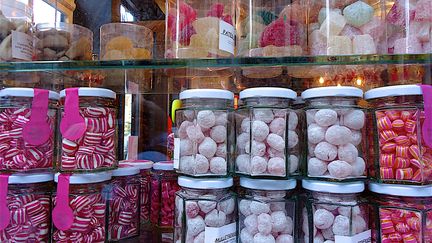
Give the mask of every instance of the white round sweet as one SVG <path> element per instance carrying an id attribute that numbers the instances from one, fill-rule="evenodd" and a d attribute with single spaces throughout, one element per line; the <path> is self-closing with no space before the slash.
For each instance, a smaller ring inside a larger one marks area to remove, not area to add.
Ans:
<path id="1" fill-rule="evenodd" d="M 211 213 L 206 214 L 204 221 L 205 221 L 206 226 L 211 227 L 220 227 L 224 226 L 226 219 L 226 214 L 222 211 L 220 211 L 216 209 L 215 209 L 210 212 Z"/>
<path id="2" fill-rule="evenodd" d="M 258 215 L 262 213 L 269 213 L 270 211 L 270 207 L 267 203 L 255 201 L 252 201 L 250 205 L 250 210 L 253 214 Z"/>
<path id="3" fill-rule="evenodd" d="M 192 237 L 197 235 L 203 231 L 205 231 L 204 230 L 206 226 L 204 220 L 201 216 L 196 216 L 198 217 L 188 219 L 187 222 L 187 235 Z"/>
<path id="4" fill-rule="evenodd" d="M 250 156 L 247 154 L 237 155 L 236 162 L 237 170 L 240 172 L 250 173 Z"/>
<path id="5" fill-rule="evenodd" d="M 330 126 L 334 124 L 338 121 L 338 117 L 337 112 L 331 109 L 321 109 L 317 111 L 314 117 L 316 123 L 321 126 L 326 127 Z"/>
<path id="6" fill-rule="evenodd" d="M 192 155 L 194 153 L 193 148 L 193 142 L 191 140 L 187 139 L 180 139 L 180 154 L 181 156 L 185 156 Z"/>
<path id="7" fill-rule="evenodd" d="M 196 154 L 195 159 L 195 173 L 198 174 L 204 174 L 208 172 L 209 168 L 209 163 L 208 159 L 204 156 L 200 154 Z"/>
<path id="8" fill-rule="evenodd" d="M 352 176 L 360 176 L 364 175 L 366 167 L 366 164 L 362 157 L 357 157 L 355 162 L 351 164 L 352 166 Z"/>
<path id="9" fill-rule="evenodd" d="M 249 233 L 250 232 L 246 229 L 248 228 L 243 228 L 240 233 L 240 239 L 242 243 L 245 242 L 253 242 L 253 235 Z"/>
<path id="10" fill-rule="evenodd" d="M 246 143 L 248 143 L 250 139 L 249 134 L 247 133 L 241 133 L 241 134 L 237 136 L 237 141 L 236 139 L 237 147 L 237 148 L 241 150 L 245 149 Z"/>
<path id="11" fill-rule="evenodd" d="M 364 218 L 360 215 L 357 215 L 353 216 L 352 226 L 353 228 L 353 232 L 354 234 L 358 234 L 363 232 L 367 230 L 367 224 Z"/>
<path id="12" fill-rule="evenodd" d="M 285 158 L 285 154 L 284 151 L 280 151 L 276 150 L 271 147 L 268 147 L 267 149 L 267 153 L 270 158 L 278 157 L 281 158 Z"/>
<path id="13" fill-rule="evenodd" d="M 269 128 L 271 133 L 274 133 L 280 136 L 282 136 L 285 134 L 286 126 L 286 122 L 284 118 L 276 118 L 270 123 Z"/>
<path id="14" fill-rule="evenodd" d="M 348 236 L 350 232 L 350 221 L 348 217 L 340 215 L 338 215 L 334 220 L 334 222 L 332 228 L 333 232 L 335 235 Z"/>
<path id="15" fill-rule="evenodd" d="M 191 125 L 186 128 L 187 137 L 188 136 L 190 140 L 196 143 L 201 143 L 204 139 L 205 137 L 199 125 Z"/>
<path id="16" fill-rule="evenodd" d="M 313 217 L 313 221 L 315 226 L 319 229 L 326 229 L 332 226 L 335 216 L 330 212 L 324 209 L 317 209 L 314 214 Z"/>
<path id="17" fill-rule="evenodd" d="M 288 148 L 290 148 L 290 149 L 295 147 L 299 142 L 298 134 L 294 131 L 289 130 L 288 133 Z"/>
<path id="18" fill-rule="evenodd" d="M 228 120 L 228 116 L 227 112 L 214 112 L 215 118 L 215 125 L 227 126 Z"/>
<path id="19" fill-rule="evenodd" d="M 338 148 L 338 159 L 341 160 L 345 161 L 351 164 L 355 162 L 358 156 L 358 151 L 356 147 L 352 144 L 350 143 L 348 143 L 344 145 L 340 145 Z"/>
<path id="20" fill-rule="evenodd" d="M 253 111 L 254 119 L 257 120 L 262 121 L 266 123 L 270 123 L 274 118 L 274 115 L 272 110 L 270 109 L 254 109 Z"/>
<path id="21" fill-rule="evenodd" d="M 254 156 L 251 161 L 251 174 L 261 174 L 265 172 L 267 168 L 267 161 L 264 157 L 258 156 Z"/>
<path id="22" fill-rule="evenodd" d="M 344 178 L 349 177 L 352 173 L 352 166 L 348 163 L 346 161 L 336 160 L 331 162 L 328 165 L 328 170 L 331 176 L 335 178 Z"/>
<path id="23" fill-rule="evenodd" d="M 315 158 L 310 158 L 308 161 L 308 175 L 311 176 L 322 176 L 327 170 L 327 163 L 319 159 Z"/>
<path id="24" fill-rule="evenodd" d="M 253 156 L 264 156 L 266 152 L 266 147 L 265 143 L 260 142 L 253 140 L 252 143 L 252 147 L 250 148 L 249 144 L 251 143 L 247 142 L 245 147 L 246 153 L 250 153 Z"/>
<path id="25" fill-rule="evenodd" d="M 249 135 L 250 131 L 250 126 L 251 122 L 249 118 L 246 118 L 242 120 L 241 125 L 241 131 L 244 133 L 248 133 Z"/>
<path id="26" fill-rule="evenodd" d="M 188 135 L 186 131 L 186 130 L 189 126 L 193 126 L 194 125 L 193 122 L 187 121 L 183 121 L 180 125 L 178 129 L 178 137 L 181 139 L 185 139 L 189 136 Z"/>
<path id="27" fill-rule="evenodd" d="M 268 135 L 270 130 L 266 123 L 265 123 L 262 121 L 256 120 L 258 121 L 253 121 L 252 126 L 252 138 L 257 141 L 260 142 L 264 141 Z"/>
<path id="28" fill-rule="evenodd" d="M 218 125 L 211 128 L 210 133 L 210 137 L 217 143 L 222 143 L 226 141 L 227 131 L 226 127 L 221 125 Z"/>
<path id="29" fill-rule="evenodd" d="M 274 243 L 276 242 L 274 237 L 270 234 L 269 235 L 265 235 L 260 233 L 256 233 L 258 234 L 255 234 L 253 241 L 253 243 Z"/>
<path id="30" fill-rule="evenodd" d="M 250 207 L 250 206 L 252 202 L 252 201 L 244 199 L 242 199 L 241 201 L 240 199 L 239 205 L 238 207 L 241 214 L 245 216 L 248 216 L 252 214 Z"/>
<path id="31" fill-rule="evenodd" d="M 219 144 L 217 145 L 217 149 L 215 155 L 215 156 L 219 157 L 226 158 L 227 152 L 227 148 L 225 147 L 227 147 L 226 143 L 221 143 L 223 144 Z"/>
<path id="32" fill-rule="evenodd" d="M 281 232 L 285 229 L 287 224 L 288 224 L 287 218 L 284 211 L 276 211 L 271 213 L 271 218 L 272 228 L 271 230 L 276 233 Z"/>
<path id="33" fill-rule="evenodd" d="M 225 159 L 220 157 L 213 157 L 210 161 L 210 171 L 214 174 L 216 174 L 223 175 L 227 173 L 227 163 Z"/>
<path id="34" fill-rule="evenodd" d="M 327 142 L 321 142 L 315 147 L 314 154 L 318 159 L 320 159 L 326 161 L 330 161 L 334 160 L 337 156 L 337 147 Z"/>
<path id="35" fill-rule="evenodd" d="M 343 125 L 347 127 L 355 130 L 359 130 L 364 127 L 365 121 L 365 115 L 363 111 L 361 110 L 356 109 L 352 110 L 343 116 Z"/>
<path id="36" fill-rule="evenodd" d="M 194 120 L 195 116 L 195 111 L 193 110 L 183 110 L 183 114 L 186 119 L 190 121 Z"/>
<path id="37" fill-rule="evenodd" d="M 284 139 L 280 136 L 274 133 L 270 133 L 267 137 L 266 141 L 269 146 L 274 149 L 278 151 L 283 151 L 285 148 L 285 143 Z M 298 137 L 297 138 L 298 140 Z"/>
<path id="38" fill-rule="evenodd" d="M 316 124 L 317 123 L 313 123 L 309 125 L 307 129 L 308 142 L 313 144 L 317 144 L 323 140 L 324 140 L 326 129 L 325 127 L 322 127 Z"/>
<path id="39" fill-rule="evenodd" d="M 350 142 L 352 137 L 351 130 L 348 128 L 344 126 L 337 125 L 333 125 L 327 129 L 325 136 L 326 141 L 334 145 L 342 145 L 346 144 Z"/>
<path id="40" fill-rule="evenodd" d="M 194 238 L 193 243 L 204 243 L 205 241 L 205 231 L 203 231 Z"/>
<path id="41" fill-rule="evenodd" d="M 250 215 L 248 215 L 244 220 L 244 224 L 246 228 L 248 231 L 249 232 L 254 235 L 254 234 L 258 233 L 257 216 L 258 215 L 252 214 Z"/>
<path id="42" fill-rule="evenodd" d="M 289 160 L 289 172 L 292 173 L 296 172 L 299 166 L 299 161 L 298 157 L 294 155 L 290 155 Z"/>
<path id="43" fill-rule="evenodd" d="M 334 240 L 335 238 L 333 231 L 331 227 L 329 227 L 329 228 L 321 230 L 321 233 L 324 239 L 329 240 Z"/>
<path id="44" fill-rule="evenodd" d="M 180 156 L 179 166 L 179 170 L 184 173 L 188 174 L 192 174 L 194 173 L 194 169 L 195 165 L 194 156 L 182 156 L 181 158 Z"/>
<path id="45" fill-rule="evenodd" d="M 203 111 L 199 111 L 197 115 L 197 124 L 201 127 L 205 129 L 208 129 L 214 126 L 216 121 L 216 118 L 213 112 L 214 111 L 208 110 L 201 110 Z"/>
<path id="46" fill-rule="evenodd" d="M 351 133 L 352 136 L 351 137 L 350 143 L 351 143 L 356 146 L 357 146 L 361 143 L 362 139 L 362 133 L 360 131 L 352 130 Z"/>
<path id="47" fill-rule="evenodd" d="M 265 213 L 261 213 L 263 214 L 258 215 L 257 219 L 258 229 L 259 232 L 265 235 L 270 234 L 272 229 L 272 218 L 269 214 Z"/>
<path id="48" fill-rule="evenodd" d="M 217 208 L 217 209 L 222 211 L 227 215 L 232 214 L 234 212 L 235 208 L 235 200 L 232 198 L 230 198 L 228 199 L 218 203 Z"/>
<path id="49" fill-rule="evenodd" d="M 314 123 L 315 123 L 315 115 L 317 111 L 315 110 L 307 110 L 306 113 L 306 117 L 307 123 L 308 125 Z"/>
<path id="50" fill-rule="evenodd" d="M 275 157 L 277 158 L 272 158 L 268 160 L 268 170 L 269 174 L 277 176 L 282 176 L 286 175 L 286 169 L 285 160 L 281 158 Z"/>
<path id="51" fill-rule="evenodd" d="M 205 137 L 198 147 L 198 152 L 202 155 L 209 159 L 211 159 L 215 154 L 217 149 L 217 145 L 215 141 L 212 139 L 208 137 Z"/>
<path id="52" fill-rule="evenodd" d="M 287 234 L 280 234 L 282 235 L 277 236 L 276 241 L 276 243 L 293 243 L 294 241 L 293 237 L 291 235 Z"/>
<path id="53" fill-rule="evenodd" d="M 288 129 L 291 130 L 295 130 L 297 128 L 298 124 L 298 116 L 295 112 L 291 112 L 289 113 L 288 122 Z"/>

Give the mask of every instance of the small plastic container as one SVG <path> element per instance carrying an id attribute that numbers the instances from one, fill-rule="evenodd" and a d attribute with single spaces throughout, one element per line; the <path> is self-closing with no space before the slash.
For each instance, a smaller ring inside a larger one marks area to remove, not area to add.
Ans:
<path id="1" fill-rule="evenodd" d="M 52 24 L 44 23 L 36 25 L 36 37 L 38 38 L 36 43 L 37 55 L 37 60 L 46 61 L 54 61 L 83 60 L 92 60 L 93 42 L 93 32 L 89 29 L 79 25 L 74 24 L 58 23 Z"/>
<path id="2" fill-rule="evenodd" d="M 225 58 L 234 56 L 235 52 L 235 2 L 226 0 L 217 1 L 213 0 L 207 1 L 197 1 L 187 0 L 177 2 L 175 1 L 167 3 L 167 10 L 165 43 L 166 49 L 165 56 L 168 58 Z"/>
<path id="3" fill-rule="evenodd" d="M 69 196 L 69 202 L 66 202 L 72 210 L 74 219 L 71 227 L 66 230 L 61 230 L 56 227 L 55 221 L 53 222 L 52 237 L 52 242 L 63 242 L 69 240 L 75 242 L 102 242 L 106 241 L 106 236 L 109 211 L 107 200 L 112 176 L 110 172 L 101 172 L 99 173 L 77 174 L 69 175 L 68 185 L 69 189 L 67 193 Z M 57 200 L 58 190 L 53 196 L 53 208 L 55 209 L 57 203 L 61 204 Z M 65 175 L 57 173 L 54 178 L 54 179 L 57 184 L 59 180 L 59 176 L 65 176 Z M 57 188 L 64 186 L 62 185 L 57 185 Z M 53 210 L 53 219 L 55 215 Z"/>
<path id="4" fill-rule="evenodd" d="M 111 23 L 103 25 L 100 29 L 100 60 L 120 60 L 124 59 L 128 60 L 139 59 L 152 59 L 153 43 L 153 31 L 144 26 L 128 23 Z"/>
<path id="5" fill-rule="evenodd" d="M 232 171 L 232 166 L 230 154 L 232 144 L 232 130 L 231 113 L 233 104 L 234 94 L 230 91 L 214 89 L 192 89 L 180 92 L 180 99 L 182 102 L 182 108 L 176 111 L 176 117 L 177 131 L 175 139 L 175 147 L 180 148 L 175 150 L 174 158 L 175 162 L 174 166 L 177 173 L 197 177 L 209 176 L 218 177 L 227 177 Z"/>
<path id="6" fill-rule="evenodd" d="M 109 213 L 109 226 L 108 230 L 109 238 L 108 236 L 109 241 L 118 241 L 129 238 L 138 236 L 140 231 L 140 216 L 139 212 L 140 202 L 140 172 L 139 168 L 128 165 L 121 164 L 118 169 L 112 171 L 112 190 L 109 197 L 110 212 Z"/>
<path id="7" fill-rule="evenodd" d="M 387 54 L 386 43 L 386 36 L 383 30 L 385 29 L 384 10 L 384 0 L 380 1 L 370 1 L 366 0 L 350 1 L 342 1 L 333 0 L 322 2 L 315 2 L 308 4 L 309 8 L 309 14 L 308 40 L 310 55 L 314 56 L 323 55 L 352 55 L 375 54 Z"/>
<path id="8" fill-rule="evenodd" d="M 180 176 L 177 183 L 181 186 L 181 190 L 176 193 L 175 227 L 174 238 L 174 242 L 180 243 L 199 242 L 206 240 L 212 242 L 218 239 L 224 239 L 228 242 L 236 242 L 237 236 L 237 224 L 236 195 L 229 190 L 233 185 L 233 178 L 209 178 L 205 179 Z"/>
<path id="9" fill-rule="evenodd" d="M 296 99 L 297 95 L 295 92 L 289 89 L 260 87 L 261 88 L 251 88 L 240 92 L 240 103 L 235 115 L 236 123 L 236 173 L 243 175 L 263 177 L 284 178 L 299 174 L 299 137 L 298 116 L 290 107 L 291 103 Z"/>
<path id="10" fill-rule="evenodd" d="M 364 182 L 346 182 L 348 183 L 302 180 L 302 187 L 307 190 L 307 199 L 303 202 L 306 204 L 301 206 L 302 210 L 301 225 L 302 225 L 301 236 L 305 243 L 323 242 L 327 240 L 331 240 L 335 242 L 350 242 L 354 239 L 358 242 L 362 242 L 362 240 L 370 241 L 371 235 L 369 224 L 369 206 L 366 200 L 359 194 L 364 191 L 365 187 Z"/>
<path id="11" fill-rule="evenodd" d="M 56 138 L 57 113 L 59 94 L 52 91 L 28 88 L 7 88 L 0 91 L 0 137 L 1 142 L 0 151 L 0 171 L 7 171 L 24 172 L 36 170 L 51 170 L 53 166 Z"/>
<path id="12" fill-rule="evenodd" d="M 313 88 L 307 90 L 302 93 L 302 97 L 306 102 L 307 138 L 308 153 L 307 172 L 307 177 L 338 181 L 345 180 L 352 180 L 365 179 L 367 174 L 366 165 L 366 141 L 365 136 L 366 120 L 365 113 L 358 103 L 363 98 L 363 91 L 357 88 L 344 86 L 332 86 L 330 87 Z"/>
<path id="13" fill-rule="evenodd" d="M 177 175 L 174 171 L 172 161 L 165 162 L 158 162 L 153 164 L 153 172 L 152 172 L 150 196 L 151 202 L 151 208 L 150 219 L 152 226 L 164 230 L 173 230 L 174 217 L 175 203 L 175 194 L 179 189 L 177 182 Z"/>
<path id="14" fill-rule="evenodd" d="M 239 243 L 260 242 L 297 242 L 297 215 L 296 211 L 297 205 L 297 198 L 295 195 L 296 180 L 276 180 L 258 179 L 240 178 L 241 191 L 239 195 L 239 201 L 238 205 L 239 215 Z"/>
<path id="15" fill-rule="evenodd" d="M 31 4 L 27 4 L 22 1 L 14 0 L 2 0 L 0 4 L 1 33 L 0 34 L 0 61 L 6 62 L 7 61 L 32 61 L 34 53 L 34 38 L 32 26 L 32 20 L 33 10 Z"/>
<path id="16" fill-rule="evenodd" d="M 61 138 L 61 144 L 59 153 L 61 157 L 57 166 L 57 170 L 65 172 L 93 172 L 103 170 L 110 170 L 114 169 L 118 166 L 117 153 L 117 124 L 116 115 L 117 111 L 115 102 L 116 94 L 111 90 L 99 88 L 87 88 L 86 87 L 65 89 L 60 92 L 60 106 L 62 114 L 62 118 L 60 126 Z"/>
<path id="17" fill-rule="evenodd" d="M 0 175 L 0 186 L 5 193 L 0 201 L 5 200 L 7 211 L 1 211 L 9 214 L 9 222 L 4 229 L 0 230 L 0 242 L 50 242 L 51 208 L 51 199 L 53 182 L 53 175 L 48 173 L 32 174 L 18 174 Z M 7 215 L 0 215 L 3 219 Z"/>
<path id="18" fill-rule="evenodd" d="M 432 181 L 432 146 L 427 144 L 424 132 L 423 128 L 427 125 L 427 119 L 422 88 L 416 85 L 400 85 L 373 89 L 365 93 L 365 98 L 373 108 L 370 120 L 371 122 L 369 132 L 371 156 L 369 169 L 370 176 L 378 182 L 387 183 L 396 183 L 403 184 L 407 183 L 416 184 L 430 184 Z"/>

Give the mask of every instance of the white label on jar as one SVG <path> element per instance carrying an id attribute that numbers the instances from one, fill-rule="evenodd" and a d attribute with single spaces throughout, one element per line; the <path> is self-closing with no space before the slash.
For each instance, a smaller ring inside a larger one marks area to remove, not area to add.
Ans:
<path id="1" fill-rule="evenodd" d="M 174 153 L 173 166 L 175 169 L 179 169 L 180 152 L 180 138 L 174 138 Z"/>
<path id="2" fill-rule="evenodd" d="M 32 60 L 33 52 L 33 37 L 24 33 L 16 31 L 12 31 L 12 58 L 26 61 L 30 61 Z"/>
<path id="3" fill-rule="evenodd" d="M 232 223 L 219 228 L 213 227 L 205 227 L 205 243 L 236 243 L 237 239 L 236 234 L 236 223 Z"/>
<path id="4" fill-rule="evenodd" d="M 368 230 L 353 236 L 343 236 L 335 235 L 335 243 L 368 243 L 372 242 L 371 239 L 371 230 Z"/>
<path id="5" fill-rule="evenodd" d="M 234 26 L 222 20 L 220 20 L 219 27 L 219 49 L 228 52 L 232 54 L 234 54 L 235 33 Z"/>

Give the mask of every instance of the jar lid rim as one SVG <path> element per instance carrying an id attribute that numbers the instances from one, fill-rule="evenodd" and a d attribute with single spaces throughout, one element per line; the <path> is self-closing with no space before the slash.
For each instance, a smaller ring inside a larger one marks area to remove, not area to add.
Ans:
<path id="1" fill-rule="evenodd" d="M 397 196 L 414 197 L 432 197 L 432 185 L 405 185 L 387 184 L 383 184 L 372 182 L 370 183 L 369 184 L 369 190 L 375 193 L 382 194 Z"/>
<path id="2" fill-rule="evenodd" d="M 365 186 L 364 182 L 335 182 L 321 181 L 305 180 L 306 179 L 302 180 L 302 186 L 303 188 L 311 191 L 324 192 L 340 194 L 353 193 L 359 193 L 364 191 L 365 190 Z"/>
<path id="3" fill-rule="evenodd" d="M 181 100 L 195 98 L 209 98 L 220 99 L 233 100 L 235 95 L 231 92 L 227 90 L 217 89 L 187 89 L 189 90 L 182 91 L 179 95 L 179 99 Z"/>
<path id="4" fill-rule="evenodd" d="M 119 162 L 122 164 L 124 164 L 136 167 L 141 170 L 147 169 L 151 169 L 153 166 L 154 162 L 149 160 L 124 160 Z"/>
<path id="5" fill-rule="evenodd" d="M 166 161 L 162 162 L 157 162 L 153 164 L 153 169 L 156 170 L 174 170 L 174 166 L 173 161 Z"/>
<path id="6" fill-rule="evenodd" d="M 80 87 L 78 89 L 78 94 L 79 96 L 88 97 L 102 97 L 114 99 L 116 98 L 116 93 L 113 91 L 108 89 L 100 88 Z M 66 89 L 60 91 L 60 98 L 64 98 L 66 95 Z"/>
<path id="7" fill-rule="evenodd" d="M 394 86 L 389 86 L 372 89 L 366 92 L 365 95 L 365 99 L 367 100 L 371 99 L 388 97 L 395 96 L 416 95 L 423 95 L 422 90 L 420 86 L 416 85 L 396 85 Z"/>
<path id="8" fill-rule="evenodd" d="M 254 179 L 243 177 L 241 178 L 240 179 L 240 185 L 243 187 L 251 189 L 264 190 L 290 190 L 295 188 L 297 184 L 296 180 L 292 179 L 282 180 L 258 179 Z"/>
<path id="9" fill-rule="evenodd" d="M 257 87 L 255 88 L 249 88 L 244 90 L 239 93 L 239 98 L 242 99 L 250 98 L 254 97 L 285 98 L 289 99 L 294 100 L 297 98 L 297 93 L 294 91 L 290 89 L 285 88 L 269 87 Z"/>
<path id="10" fill-rule="evenodd" d="M 53 174 L 51 173 L 34 173 L 30 174 L 24 173 L 14 173 L 9 176 L 8 184 L 28 184 L 35 183 L 48 182 L 53 181 Z"/>
<path id="11" fill-rule="evenodd" d="M 103 172 L 92 173 L 80 174 L 76 174 L 70 175 L 70 184 L 80 184 L 97 183 L 107 181 L 111 179 L 112 177 L 112 173 L 107 171 Z M 60 174 L 61 173 L 56 173 L 54 177 L 54 181 L 58 183 L 58 178 Z"/>
<path id="12" fill-rule="evenodd" d="M 312 88 L 308 89 L 303 92 L 302 92 L 301 96 L 303 99 L 307 99 L 323 97 L 352 97 L 363 98 L 363 91 L 360 89 L 355 87 L 345 86 L 331 86 L 327 87 L 322 87 Z"/>
<path id="13" fill-rule="evenodd" d="M 127 164 L 120 164 L 118 168 L 112 171 L 112 175 L 113 177 L 126 176 L 136 175 L 140 173 L 140 169 L 138 167 Z"/>
<path id="14" fill-rule="evenodd" d="M 233 186 L 233 179 L 231 178 L 194 178 L 183 176 L 179 176 L 178 179 L 178 185 L 184 187 L 196 189 L 218 189 L 229 188 Z"/>
<path id="15" fill-rule="evenodd" d="M 27 97 L 31 98 L 34 97 L 34 89 L 32 88 L 7 88 L 0 90 L 0 97 Z M 59 94 L 56 92 L 49 90 L 49 99 L 54 100 L 59 100 Z"/>

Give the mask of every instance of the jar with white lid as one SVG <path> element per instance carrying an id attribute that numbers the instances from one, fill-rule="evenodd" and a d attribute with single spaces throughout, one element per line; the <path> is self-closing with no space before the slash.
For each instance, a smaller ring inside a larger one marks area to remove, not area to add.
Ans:
<path id="1" fill-rule="evenodd" d="M 182 103 L 182 108 L 176 111 L 176 119 L 177 131 L 175 139 L 175 147 L 174 160 L 176 172 L 185 175 L 197 177 L 209 176 L 218 177 L 225 177 L 231 174 L 232 170 L 231 156 L 230 155 L 232 143 L 232 124 L 231 113 L 233 105 L 234 95 L 231 91 L 215 89 L 192 89 L 181 92 L 179 96 Z"/>
<path id="2" fill-rule="evenodd" d="M 34 38 L 32 26 L 33 13 L 32 4 L 17 0 L 2 0 L 0 3 L 0 20 L 1 24 L 0 39 L 0 61 L 32 61 L 34 53 Z"/>
<path id="3" fill-rule="evenodd" d="M 53 219 L 52 242 L 63 242 L 69 240 L 73 242 L 102 242 L 106 241 L 106 236 L 109 211 L 107 200 L 110 184 L 112 176 L 111 172 L 102 172 L 98 173 L 76 174 L 55 174 L 54 180 L 57 184 L 57 190 L 53 197 Z M 56 209 L 57 204 L 62 205 L 68 205 L 72 211 L 71 226 L 59 230 L 56 219 L 60 221 L 67 220 L 65 212 L 59 210 L 56 216 Z M 66 198 L 61 197 L 66 193 Z"/>
<path id="4" fill-rule="evenodd" d="M 359 104 L 363 97 L 363 90 L 354 87 L 342 86 L 333 86 L 329 87 L 324 87 L 308 89 L 301 94 L 306 103 L 305 111 L 306 115 L 307 131 L 307 148 L 308 153 L 307 166 L 307 177 L 316 179 L 342 181 L 343 180 L 352 180 L 365 179 L 367 174 L 366 165 L 367 154 L 365 137 L 366 119 L 364 110 Z"/>
<path id="5" fill-rule="evenodd" d="M 236 126 L 236 173 L 254 177 L 260 177 L 285 178 L 299 174 L 299 156 L 300 152 L 299 143 L 299 137 L 298 116 L 290 107 L 291 103 L 295 100 L 297 96 L 295 92 L 289 89 L 279 88 L 260 87 L 247 89 L 240 92 L 240 105 L 235 114 Z"/>
<path id="6" fill-rule="evenodd" d="M 55 92 L 46 90 L 29 88 L 7 88 L 0 91 L 0 171 L 10 171 L 21 172 L 47 170 L 52 170 L 54 162 L 57 120 L 57 113 L 59 94 Z"/>
<path id="7" fill-rule="evenodd" d="M 78 88 L 68 88 L 60 92 L 61 123 L 60 124 L 61 142 L 59 146 L 60 150 L 59 152 L 60 156 L 57 166 L 57 170 L 65 172 L 92 172 L 115 169 L 118 165 L 117 154 L 117 135 L 118 135 L 116 115 L 117 111 L 116 104 L 116 93 L 110 90 L 99 88 L 91 88 L 82 87 Z"/>
<path id="8" fill-rule="evenodd" d="M 181 176 L 178 179 L 178 183 L 181 188 L 176 194 L 175 225 L 174 242 L 179 243 L 202 242 L 215 242 L 219 239 L 224 239 L 230 242 L 237 242 L 237 223 L 236 200 L 236 195 L 229 190 L 233 185 L 233 178 L 192 178 Z"/>
<path id="9" fill-rule="evenodd" d="M 297 219 L 297 198 L 295 192 L 296 185 L 296 180 L 276 180 L 260 179 L 240 178 L 240 184 L 241 188 L 239 194 L 238 208 L 239 212 L 239 243 L 260 242 L 278 242 L 290 243 L 297 242 L 297 229 L 296 225 Z"/>
<path id="10" fill-rule="evenodd" d="M 430 96 L 430 91 L 426 92 L 422 92 L 422 87 L 417 85 L 399 85 L 373 89 L 366 92 L 365 97 L 372 107 L 370 117 L 369 142 L 371 153 L 369 170 L 370 176 L 378 182 L 389 183 L 428 184 L 432 183 L 432 143 L 429 138 L 430 134 L 425 132 L 427 128 L 432 123 L 427 121 L 430 117 L 427 112 L 426 98 Z"/>
<path id="11" fill-rule="evenodd" d="M 330 240 L 336 243 L 350 242 L 355 238 L 357 243 L 366 240 L 365 242 L 370 242 L 371 234 L 369 223 L 369 207 L 368 203 L 361 195 L 365 188 L 364 182 L 328 182 L 324 181 L 302 180 L 302 186 L 306 191 L 306 200 L 301 201 L 305 204 L 300 206 L 302 210 L 301 224 L 302 230 L 301 242 L 309 243 L 322 242 Z"/>
<path id="12" fill-rule="evenodd" d="M 111 189 L 109 197 L 109 216 L 108 237 L 109 241 L 118 241 L 129 238 L 138 236 L 140 231 L 140 216 L 139 212 L 140 202 L 140 171 L 138 167 L 124 164 L 121 164 L 117 169 L 112 171 L 112 178 Z"/>
<path id="13" fill-rule="evenodd" d="M 5 205 L 7 210 L 2 212 L 9 214 L 5 215 L 0 214 L 1 219 L 9 218 L 9 223 L 0 228 L 0 242 L 49 242 L 50 238 L 51 210 L 51 199 L 53 182 L 53 175 L 49 173 L 21 174 L 17 173 L 15 174 L 4 174 L 0 175 L 0 190 L 6 193 L 1 195 L 0 202 L 1 206 Z"/>
<path id="14" fill-rule="evenodd" d="M 374 206 L 373 219 L 373 235 L 375 242 L 432 242 L 432 186 L 402 185 L 381 184 L 377 183 L 369 183 L 369 189 L 372 193 L 370 200 Z"/>

